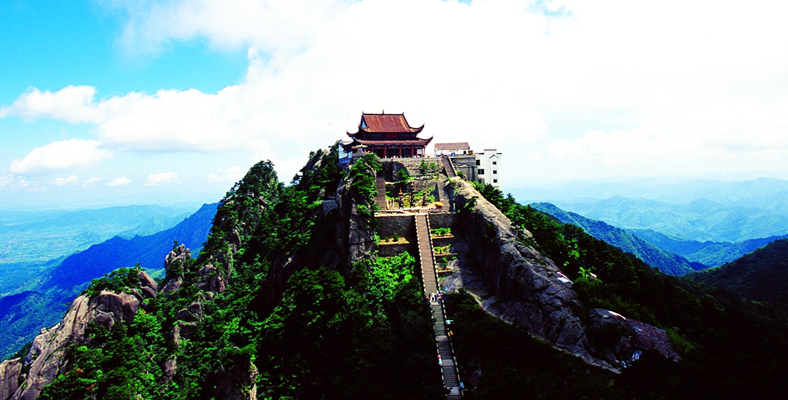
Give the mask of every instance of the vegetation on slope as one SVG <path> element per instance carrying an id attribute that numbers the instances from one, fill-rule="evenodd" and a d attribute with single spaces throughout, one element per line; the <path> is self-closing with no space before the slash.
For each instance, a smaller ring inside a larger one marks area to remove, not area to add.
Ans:
<path id="1" fill-rule="evenodd" d="M 94 331 L 90 345 L 72 349 L 73 368 L 45 390 L 46 398 L 159 399 L 196 399 L 227 398 L 239 388 L 249 389 L 256 382 L 258 398 L 340 398 L 439 399 L 443 394 L 439 371 L 435 366 L 435 350 L 431 335 L 431 322 L 415 274 L 415 260 L 407 254 L 392 258 L 365 259 L 344 275 L 326 263 L 335 245 L 332 235 L 336 222 L 336 210 L 323 217 L 319 211 L 320 201 L 331 197 L 345 174 L 336 167 L 336 149 L 328 153 L 314 152 L 304 170 L 286 187 L 278 182 L 270 162 L 258 163 L 228 194 L 219 207 L 212 232 L 200 256 L 170 269 L 165 280 L 182 278 L 181 289 L 147 300 L 143 311 L 138 312 L 131 325 L 116 324 L 111 331 Z M 208 264 L 221 266 L 213 272 L 228 282 L 226 290 L 211 297 L 198 289 L 200 270 Z M 202 304 L 194 322 L 183 320 L 184 309 L 196 309 L 195 303 Z M 370 169 L 358 164 L 353 182 L 361 182 Z M 351 195 L 367 198 L 363 183 L 351 188 Z M 178 345 L 173 339 L 174 329 L 183 337 Z"/>
<path id="2" fill-rule="evenodd" d="M 316 152 L 290 186 L 280 185 L 269 161 L 258 164 L 222 201 L 210 236 L 200 256 L 170 269 L 165 280 L 183 279 L 180 289 L 148 300 L 130 325 L 115 324 L 112 330 L 91 329 L 89 343 L 70 349 L 70 368 L 42 393 L 43 398 L 73 399 L 94 398 L 210 399 L 229 398 L 240 389 L 249 390 L 256 382 L 257 398 L 414 398 L 437 399 L 443 396 L 429 316 L 416 276 L 414 260 L 409 256 L 367 258 L 346 271 L 338 267 L 336 241 L 337 211 L 320 213 L 322 201 L 330 198 L 343 178 L 358 203 L 371 206 L 370 188 L 374 186 L 374 162 L 362 159 L 347 178 L 336 166 L 336 149 L 328 153 Z M 787 318 L 776 309 L 744 300 L 734 294 L 659 273 L 641 261 L 589 235 L 576 226 L 563 224 L 486 186 L 479 190 L 515 223 L 534 233 L 533 245 L 557 263 L 572 280 L 586 309 L 604 307 L 666 329 L 683 359 L 676 364 L 656 352 L 648 352 L 618 376 L 591 367 L 480 311 L 464 294 L 447 298 L 460 368 L 465 382 L 478 378 L 477 387 L 468 398 L 628 398 L 655 399 L 694 398 L 773 398 L 788 391 L 788 383 L 781 378 L 788 358 Z M 209 294 L 199 289 L 198 283 L 219 276 L 227 283 L 226 290 Z M 124 273 L 106 277 L 108 287 L 124 290 Z"/>
<path id="3" fill-rule="evenodd" d="M 649 229 L 628 229 L 627 231 L 666 251 L 681 255 L 689 260 L 709 266 L 719 266 L 737 259 L 757 249 L 777 240 L 788 238 L 788 235 L 774 236 L 763 238 L 751 239 L 736 243 L 726 242 L 715 242 L 709 241 L 703 242 L 677 239 Z"/>
<path id="4" fill-rule="evenodd" d="M 730 290 L 742 296 L 752 300 L 769 302 L 788 310 L 788 239 L 782 239 L 771 243 L 744 256 L 739 259 L 719 267 L 688 275 L 695 281 Z"/>
<path id="5" fill-rule="evenodd" d="M 216 212 L 216 204 L 203 206 L 195 213 L 182 221 L 174 227 L 148 236 L 136 236 L 131 239 L 115 237 L 57 262 L 45 272 L 40 272 L 34 290 L 0 298 L 0 356 L 12 355 L 22 343 L 31 341 L 39 332 L 41 327 L 54 325 L 60 320 L 67 308 L 66 304 L 89 285 L 92 279 L 108 273 L 118 268 L 131 266 L 138 264 L 147 269 L 162 269 L 164 256 L 168 253 L 175 239 L 196 251 L 201 247 L 207 236 L 213 217 Z"/>

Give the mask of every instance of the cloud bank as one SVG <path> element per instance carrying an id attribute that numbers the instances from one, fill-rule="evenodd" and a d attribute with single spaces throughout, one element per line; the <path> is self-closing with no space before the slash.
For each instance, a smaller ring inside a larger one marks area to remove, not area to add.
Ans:
<path id="1" fill-rule="evenodd" d="M 9 165 L 10 172 L 16 174 L 24 174 L 45 172 L 80 167 L 87 167 L 113 155 L 108 151 L 100 148 L 101 142 L 94 140 L 71 139 L 62 141 L 56 141 L 42 147 L 36 148 L 23 158 L 14 160 Z"/>
<path id="2" fill-rule="evenodd" d="M 168 43 L 204 38 L 216 49 L 248 49 L 249 66 L 244 80 L 213 95 L 193 90 L 162 90 L 152 94 L 136 93 L 96 99 L 96 87 L 70 86 L 51 93 L 32 88 L 11 104 L 0 108 L 0 117 L 50 118 L 72 123 L 91 123 L 97 140 L 69 142 L 88 157 L 65 157 L 57 141 L 11 163 L 12 173 L 26 173 L 91 164 L 109 156 L 106 149 L 125 151 L 255 152 L 282 165 L 296 165 L 306 151 L 330 144 L 355 127 L 361 112 L 405 112 L 412 125 L 426 124 L 424 135 L 434 135 L 436 141 L 469 141 L 475 147 L 496 147 L 505 151 L 508 185 L 515 185 L 537 174 L 553 178 L 592 177 L 620 174 L 647 176 L 766 168 L 788 172 L 788 51 L 788 25 L 783 21 L 788 5 L 769 1 L 747 3 L 628 2 L 624 1 L 581 2 L 475 1 L 469 4 L 439 0 L 291 1 L 114 1 L 111 7 L 125 15 L 126 22 L 120 42 L 131 54 L 164 52 Z M 228 171 L 218 171 L 207 179 L 216 180 Z M 62 154 L 57 162 L 42 154 Z"/>

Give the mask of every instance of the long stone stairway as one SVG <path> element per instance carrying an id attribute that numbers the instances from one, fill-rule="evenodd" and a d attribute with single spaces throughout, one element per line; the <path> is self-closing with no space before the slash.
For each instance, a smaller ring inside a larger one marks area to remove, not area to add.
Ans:
<path id="1" fill-rule="evenodd" d="M 434 324 L 434 331 L 439 359 L 439 364 L 442 370 L 443 381 L 444 385 L 449 391 L 448 399 L 459 399 L 461 395 L 460 385 L 457 370 L 450 339 L 447 333 L 445 321 L 445 312 L 442 301 L 434 297 L 439 291 L 432 244 L 430 234 L 428 214 L 419 214 L 415 216 L 422 279 L 425 294 L 430 300 L 430 306 Z"/>

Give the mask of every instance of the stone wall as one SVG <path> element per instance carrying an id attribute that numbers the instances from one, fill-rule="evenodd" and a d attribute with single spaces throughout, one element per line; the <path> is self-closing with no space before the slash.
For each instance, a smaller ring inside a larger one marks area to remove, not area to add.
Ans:
<path id="1" fill-rule="evenodd" d="M 415 220 L 412 215 L 377 215 L 378 226 L 377 229 L 378 236 L 383 239 L 397 235 L 397 236 L 406 238 L 409 242 L 416 242 L 416 233 Z"/>
<path id="2" fill-rule="evenodd" d="M 396 235 L 400 237 L 405 237 L 408 241 L 415 242 L 416 238 L 416 234 L 415 221 L 413 215 L 377 215 L 378 224 L 377 233 L 382 238 L 387 238 Z M 450 228 L 454 231 L 458 223 L 458 214 L 449 212 L 430 212 L 429 215 L 430 228 L 434 229 L 439 228 Z"/>
<path id="3" fill-rule="evenodd" d="M 429 217 L 430 229 L 443 228 L 450 228 L 454 231 L 457 225 L 457 214 L 451 212 L 445 211 L 440 212 L 429 212 Z"/>
<path id="4" fill-rule="evenodd" d="M 411 177 L 420 177 L 419 168 L 422 162 L 426 162 L 428 164 L 432 163 L 436 164 L 438 173 L 445 178 L 446 176 L 442 162 L 440 158 L 384 158 L 380 159 L 381 164 L 383 167 L 384 176 L 387 181 L 396 181 L 396 175 L 400 169 L 406 169 Z"/>
<path id="5" fill-rule="evenodd" d="M 417 258 L 418 254 L 415 219 L 412 215 L 377 215 L 378 226 L 376 232 L 381 239 L 384 239 L 396 236 L 405 238 L 409 243 L 390 244 L 378 244 L 378 255 L 385 257 L 394 256 L 406 251 Z"/>
<path id="6" fill-rule="evenodd" d="M 409 243 L 387 244 L 378 244 L 378 255 L 382 257 L 389 257 L 398 255 L 404 252 L 409 252 L 413 256 L 418 259 L 418 248 L 416 242 Z"/>

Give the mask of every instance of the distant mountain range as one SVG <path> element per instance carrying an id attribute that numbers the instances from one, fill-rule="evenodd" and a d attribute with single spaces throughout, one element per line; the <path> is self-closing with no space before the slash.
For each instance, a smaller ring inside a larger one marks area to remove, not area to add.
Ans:
<path id="1" fill-rule="evenodd" d="M 80 287 L 94 279 L 121 267 L 133 266 L 138 263 L 145 269 L 153 270 L 163 268 L 165 255 L 172 249 L 174 240 L 182 243 L 196 254 L 198 254 L 208 234 L 218 203 L 202 206 L 197 212 L 190 216 L 174 227 L 148 236 L 136 236 L 130 239 L 125 239 L 118 236 L 99 244 L 94 245 L 86 250 L 68 257 L 56 268 L 50 272 L 46 280 L 42 285 L 42 290 L 48 293 L 51 289 L 62 290 L 68 290 L 74 287 Z"/>
<path id="2" fill-rule="evenodd" d="M 704 199 L 699 199 L 687 204 L 672 204 L 659 202 L 654 200 L 615 197 L 607 199 L 572 203 L 556 203 L 561 209 L 577 213 L 591 219 L 599 220 L 624 229 L 649 229 L 680 240 L 727 242 L 734 243 L 752 239 L 784 235 L 788 233 L 788 216 L 767 209 L 727 205 Z"/>
<path id="3" fill-rule="evenodd" d="M 714 286 L 727 289 L 752 300 L 769 302 L 788 310 L 788 239 L 780 239 L 734 261 L 724 265 L 688 275 L 693 280 Z"/>
<path id="4" fill-rule="evenodd" d="M 649 229 L 626 229 L 631 233 L 664 250 L 675 253 L 686 258 L 691 261 L 710 266 L 718 266 L 737 259 L 763 246 L 780 239 L 788 238 L 788 235 L 774 236 L 763 238 L 746 240 L 738 243 L 708 241 L 704 242 L 677 239 Z"/>
<path id="5" fill-rule="evenodd" d="M 587 180 L 548 184 L 534 185 L 527 187 L 508 189 L 521 202 L 549 202 L 560 205 L 566 203 L 578 203 L 614 197 L 655 200 L 662 203 L 679 204 L 687 204 L 699 199 L 706 199 L 723 205 L 762 209 L 784 215 L 788 215 L 788 180 L 765 178 L 737 181 L 723 181 L 711 179 L 701 179 L 691 180 L 676 178 L 621 178 L 609 180 Z"/>
<path id="6" fill-rule="evenodd" d="M 145 268 L 154 270 L 163 268 L 164 258 L 171 249 L 175 240 L 184 244 L 197 255 L 209 232 L 218 203 L 203 206 L 195 213 L 171 228 L 151 235 L 135 237 L 128 239 L 117 236 L 73 255 L 43 264 L 39 271 L 41 275 L 30 285 L 31 289 L 20 293 L 0 298 L 0 356 L 6 355 L 16 350 L 35 336 L 40 328 L 51 326 L 57 323 L 66 309 L 66 303 L 70 301 L 94 279 L 121 267 L 131 267 L 138 263 Z"/>
<path id="7" fill-rule="evenodd" d="M 582 228 L 589 234 L 639 258 L 643 261 L 665 273 L 672 275 L 680 276 L 696 270 L 706 268 L 703 264 L 691 262 L 682 256 L 661 249 L 633 234 L 600 221 L 596 221 L 571 212 L 567 212 L 550 203 L 534 203 L 529 205 L 538 210 L 551 215 L 563 223 L 576 225 Z"/>
<path id="8" fill-rule="evenodd" d="M 50 260 L 69 255 L 87 248 L 93 244 L 100 243 L 115 236 L 129 238 L 139 235 L 150 235 L 172 227 L 194 212 L 194 208 L 172 207 L 153 205 L 132 205 L 90 210 L 58 210 L 22 212 L 18 211 L 3 211 L 0 215 L 0 266 L 11 263 L 32 262 L 44 263 Z"/>

